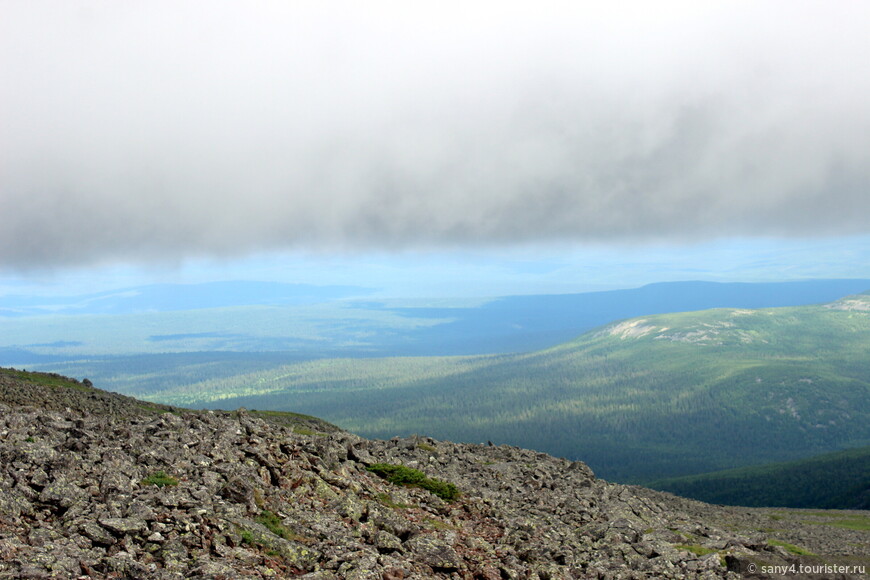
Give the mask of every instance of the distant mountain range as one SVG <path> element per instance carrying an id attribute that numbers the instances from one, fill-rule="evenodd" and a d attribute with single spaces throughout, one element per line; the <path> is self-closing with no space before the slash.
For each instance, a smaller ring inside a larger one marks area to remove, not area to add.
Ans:
<path id="1" fill-rule="evenodd" d="M 769 283 L 726 283 L 695 281 L 655 283 L 638 288 L 573 294 L 510 296 L 495 299 L 475 308 L 392 307 L 386 302 L 382 307 L 409 317 L 446 320 L 438 325 L 423 326 L 403 335 L 406 345 L 400 354 L 427 355 L 449 355 L 524 352 L 546 348 L 572 339 L 589 330 L 616 320 L 653 314 L 661 314 L 721 308 L 763 308 L 806 305 L 830 302 L 841 297 L 870 290 L 870 279 L 816 280 Z"/>
<path id="2" fill-rule="evenodd" d="M 249 282 L 226 282 L 190 285 L 155 285 L 73 297 L 41 297 L 7 296 L 0 298 L 0 364 L 26 366 L 114 357 L 179 353 L 236 352 L 253 353 L 251 360 L 262 359 L 261 353 L 285 352 L 292 361 L 300 358 L 491 354 L 535 351 L 571 340 L 586 331 L 615 320 L 644 315 L 698 310 L 721 307 L 754 308 L 803 305 L 826 302 L 870 289 L 870 280 L 816 280 L 797 282 L 744 284 L 736 283 L 688 282 L 658 283 L 634 289 L 562 295 L 513 296 L 489 299 L 375 300 L 367 298 L 373 290 L 354 286 L 319 286 Z M 152 370 L 156 373 L 166 373 L 166 364 L 160 362 Z M 140 359 L 129 366 L 140 367 L 150 361 Z M 55 369 L 79 375 L 74 367 Z"/>

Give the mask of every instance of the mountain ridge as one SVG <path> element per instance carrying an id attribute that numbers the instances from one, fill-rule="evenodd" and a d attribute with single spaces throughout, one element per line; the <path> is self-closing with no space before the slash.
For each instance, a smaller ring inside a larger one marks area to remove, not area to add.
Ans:
<path id="1" fill-rule="evenodd" d="M 0 364 L 40 368 L 79 376 L 75 361 L 89 361 L 92 367 L 86 375 L 99 375 L 99 359 L 110 366 L 116 357 L 164 353 L 241 352 L 257 353 L 283 351 L 310 359 L 327 357 L 440 356 L 518 353 L 540 350 L 572 339 L 584 332 L 617 319 L 643 315 L 724 307 L 754 308 L 821 303 L 870 288 L 870 280 L 847 279 L 768 283 L 674 282 L 650 284 L 639 288 L 570 294 L 508 296 L 473 299 L 361 299 L 367 288 L 231 282 L 200 285 L 170 285 L 137 287 L 101 294 L 50 298 L 15 296 L 0 296 Z M 98 378 L 108 387 L 115 373 L 108 370 Z M 165 365 L 157 364 L 147 374 L 166 373 Z M 179 382 L 179 375 L 169 377 L 170 382 Z M 142 359 L 129 362 L 142 366 Z"/>
<path id="2" fill-rule="evenodd" d="M 56 376 L 0 368 L 0 579 L 49 577 L 167 579 L 181 578 L 296 577 L 323 580 L 379 578 L 390 580 L 456 577 L 489 580 L 508 578 L 738 578 L 762 570 L 761 566 L 815 566 L 821 577 L 859 577 L 870 561 L 866 531 L 836 525 L 841 521 L 870 522 L 868 512 L 826 512 L 820 515 L 720 508 L 645 489 L 603 482 L 583 464 L 513 447 L 459 444 L 422 437 L 384 441 L 366 440 L 342 431 L 327 433 L 267 421 L 246 411 L 211 412 L 162 407 L 94 389 L 90 384 Z M 366 469 L 378 462 L 403 465 L 455 483 L 462 493 L 456 501 L 445 501 L 420 488 L 392 485 Z M 775 521 L 781 530 L 759 534 L 758 528 Z"/>

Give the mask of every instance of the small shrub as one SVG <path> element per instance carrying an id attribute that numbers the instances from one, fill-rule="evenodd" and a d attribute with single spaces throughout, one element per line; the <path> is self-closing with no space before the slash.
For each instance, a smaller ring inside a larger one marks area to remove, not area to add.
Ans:
<path id="1" fill-rule="evenodd" d="M 248 530 L 242 529 L 240 533 L 242 543 L 248 545 L 254 545 L 255 543 L 254 537 L 252 533 Z"/>
<path id="2" fill-rule="evenodd" d="M 285 539 L 291 539 L 293 533 L 283 525 L 279 517 L 274 513 L 268 510 L 262 510 L 260 514 L 256 519 L 257 522 L 262 524 L 274 534 Z"/>
<path id="3" fill-rule="evenodd" d="M 379 463 L 367 467 L 368 471 L 375 473 L 393 483 L 399 485 L 418 485 L 427 478 L 425 474 L 419 470 L 396 464 Z"/>
<path id="4" fill-rule="evenodd" d="M 400 465 L 383 463 L 370 465 L 367 470 L 380 476 L 397 485 L 408 485 L 422 488 L 445 500 L 451 501 L 459 497 L 459 490 L 454 484 L 431 478 L 426 477 L 426 475 L 418 470 Z"/>
<path id="5" fill-rule="evenodd" d="M 439 497 L 446 500 L 451 501 L 459 497 L 459 490 L 454 484 L 435 479 L 428 479 L 428 478 L 419 484 L 420 487 L 429 491 Z"/>
<path id="6" fill-rule="evenodd" d="M 284 525 L 279 517 L 273 512 L 263 509 L 255 521 L 263 525 L 271 532 L 277 536 L 287 540 L 297 541 L 303 543 L 310 543 L 312 539 L 298 534 Z"/>
<path id="7" fill-rule="evenodd" d="M 176 486 L 180 482 L 175 478 L 162 471 L 158 471 L 153 474 L 145 478 L 140 482 L 144 485 L 154 485 L 161 488 L 167 486 Z"/>

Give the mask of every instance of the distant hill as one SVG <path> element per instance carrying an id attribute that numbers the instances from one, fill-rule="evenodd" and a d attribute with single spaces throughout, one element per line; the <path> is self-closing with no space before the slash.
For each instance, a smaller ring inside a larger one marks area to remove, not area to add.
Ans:
<path id="1" fill-rule="evenodd" d="M 582 458 L 604 477 L 623 482 L 638 482 L 800 458 L 870 443 L 870 295 L 861 294 L 825 305 L 764 309 L 721 309 L 649 316 L 614 322 L 557 347 L 526 354 L 471 357 L 413 357 L 374 359 L 330 359 L 289 364 L 273 369 L 167 388 L 143 397 L 176 405 L 295 410 L 319 416 L 370 438 L 421 433 L 460 441 L 510 443 L 570 458 Z"/>
<path id="2" fill-rule="evenodd" d="M 728 470 L 710 473 L 656 481 L 648 484 L 652 488 L 711 503 L 728 505 L 836 509 L 870 509 L 870 445 L 861 448 L 825 454 L 801 460 Z"/>
<path id="3" fill-rule="evenodd" d="M 453 355 L 524 352 L 546 348 L 573 339 L 582 333 L 615 320 L 641 316 L 722 308 L 763 308 L 808 305 L 831 302 L 845 296 L 870 290 L 870 280 L 814 280 L 768 283 L 730 283 L 691 281 L 653 283 L 637 288 L 572 294 L 515 296 L 500 297 L 475 308 L 447 308 L 413 306 L 398 308 L 387 302 L 382 306 L 386 310 L 414 318 L 428 318 L 443 321 L 436 325 L 425 325 L 399 333 L 396 348 L 401 355 Z"/>

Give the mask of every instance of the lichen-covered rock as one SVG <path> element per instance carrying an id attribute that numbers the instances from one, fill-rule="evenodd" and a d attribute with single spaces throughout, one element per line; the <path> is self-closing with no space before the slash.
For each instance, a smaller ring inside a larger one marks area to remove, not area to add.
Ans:
<path id="1" fill-rule="evenodd" d="M 410 539 L 405 545 L 415 560 L 429 566 L 435 570 L 448 571 L 459 570 L 462 566 L 462 560 L 449 542 L 442 538 L 433 535 L 421 534 Z"/>
<path id="2" fill-rule="evenodd" d="M 135 534 L 143 531 L 148 527 L 144 520 L 137 518 L 117 518 L 107 517 L 98 519 L 98 523 L 104 528 L 117 535 L 122 536 L 126 534 Z"/>
<path id="3" fill-rule="evenodd" d="M 317 550 L 304 545 L 299 542 L 285 539 L 277 535 L 259 523 L 251 521 L 241 521 L 237 522 L 242 529 L 243 536 L 246 542 L 282 559 L 289 567 L 303 571 L 313 571 L 321 555 Z"/>
<path id="4" fill-rule="evenodd" d="M 374 544 L 380 553 L 389 553 L 403 550 L 403 545 L 401 539 L 394 535 L 383 530 L 378 530 L 374 536 Z M 413 549 L 410 545 L 408 549 Z"/>
<path id="5" fill-rule="evenodd" d="M 249 412 L 194 412 L 146 404 L 71 381 L 65 386 L 44 386 L 0 371 L 0 578 L 135 578 L 162 580 L 187 578 L 272 578 L 418 580 L 427 578 L 520 579 L 605 578 L 738 578 L 759 562 L 786 564 L 800 561 L 797 555 L 771 544 L 757 530 L 771 527 L 767 511 L 715 507 L 648 490 L 599 481 L 586 465 L 515 447 L 460 444 L 415 437 L 373 442 L 332 430 L 314 435 L 298 433 L 285 418 L 268 423 Z M 870 554 L 867 531 L 797 523 L 781 539 L 827 555 L 827 562 L 859 563 Z M 394 485 L 365 470 L 374 463 L 397 463 L 458 486 L 461 496 L 447 502 L 418 487 Z M 320 424 L 308 418 L 304 433 Z"/>

